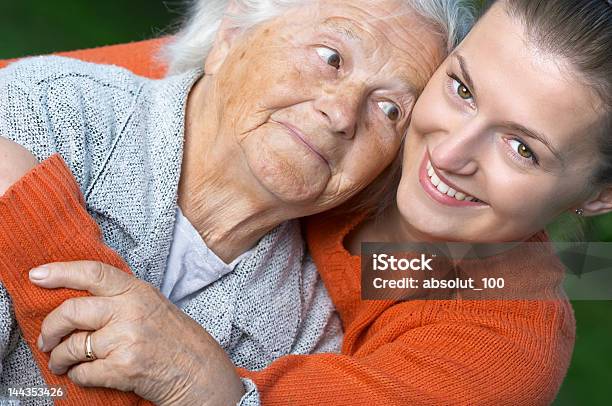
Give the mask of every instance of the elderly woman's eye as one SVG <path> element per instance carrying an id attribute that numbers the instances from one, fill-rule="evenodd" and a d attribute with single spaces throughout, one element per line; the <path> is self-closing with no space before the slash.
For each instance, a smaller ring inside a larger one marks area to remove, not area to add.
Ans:
<path id="1" fill-rule="evenodd" d="M 316 50 L 319 56 L 329 65 L 335 68 L 335 69 L 339 69 L 342 61 L 340 54 L 336 51 L 330 48 L 324 47 L 317 47 Z"/>
<path id="2" fill-rule="evenodd" d="M 400 115 L 400 109 L 395 103 L 387 101 L 380 101 L 382 102 L 378 102 L 378 105 L 388 118 L 392 121 L 396 121 L 399 119 Z"/>
<path id="3" fill-rule="evenodd" d="M 461 99 L 465 100 L 469 100 L 473 99 L 473 94 L 472 96 L 471 92 L 462 82 L 455 78 L 453 78 L 452 86 L 456 93 Z"/>

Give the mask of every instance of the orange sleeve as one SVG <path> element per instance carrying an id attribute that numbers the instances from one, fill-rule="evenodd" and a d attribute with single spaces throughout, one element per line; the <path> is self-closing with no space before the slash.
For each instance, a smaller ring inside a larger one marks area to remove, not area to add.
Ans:
<path id="1" fill-rule="evenodd" d="M 365 301 L 360 299 L 360 258 L 352 255 L 344 248 L 343 241 L 348 232 L 363 220 L 364 215 L 321 215 L 307 220 L 307 242 L 319 272 L 342 319 L 344 334 L 342 354 L 295 355 L 282 357 L 260 371 L 240 370 L 241 375 L 256 382 L 263 405 L 379 405 L 546 405 L 552 402 L 562 382 L 571 358 L 575 333 L 575 322 L 570 304 L 565 299 L 544 301 L 491 301 L 412 300 L 403 302 L 383 301 Z M 537 273 L 544 266 L 556 267 L 556 264 L 528 260 L 525 265 Z"/>
<path id="2" fill-rule="evenodd" d="M 343 354 L 285 355 L 261 371 L 240 370 L 240 374 L 256 383 L 263 405 L 377 405 L 543 405 L 551 402 L 563 378 L 573 347 L 573 316 L 567 302 L 467 302 L 411 301 L 394 304 L 378 313 L 368 311 L 366 302 L 360 303 L 369 318 L 366 326 L 357 321 L 347 324 Z M 134 395 L 103 389 L 84 389 L 72 384 L 66 376 L 58 377 L 47 371 L 48 355 L 38 352 L 35 342 L 44 316 L 66 299 L 84 293 L 65 290 L 44 290 L 31 285 L 27 275 L 29 270 L 44 263 L 85 259 L 101 261 L 130 272 L 118 255 L 103 244 L 98 226 L 84 209 L 82 196 L 70 172 L 59 156 L 54 156 L 33 170 L 0 198 L 0 275 L 13 300 L 17 320 L 48 384 L 68 387 L 68 399 L 56 403 L 68 405 L 146 404 Z M 353 334 L 359 326 L 363 333 Z"/>
<path id="3" fill-rule="evenodd" d="M 568 304 L 563 302 L 464 303 L 450 307 L 439 303 L 416 302 L 400 304 L 381 315 L 385 327 L 372 326 L 355 353 L 284 356 L 261 371 L 240 370 L 241 376 L 251 378 L 257 385 L 263 405 L 376 405 L 547 405 L 552 402 L 565 375 L 573 346 L 573 316 Z M 425 324 L 420 321 L 428 318 L 428 314 L 440 316 Z M 345 337 L 345 349 L 348 342 L 354 338 Z"/>
<path id="4" fill-rule="evenodd" d="M 47 384 L 51 386 L 64 386 L 68 397 L 55 403 L 59 405 L 150 405 L 135 394 L 100 388 L 82 388 L 72 383 L 66 375 L 56 376 L 48 370 L 49 355 L 38 350 L 36 343 L 42 322 L 46 315 L 67 299 L 88 294 L 66 289 L 46 290 L 31 284 L 28 277 L 29 270 L 47 263 L 80 260 L 93 260 L 106 263 L 130 273 L 129 268 L 118 255 L 103 243 L 98 226 L 85 210 L 83 197 L 76 181 L 60 156 L 54 155 L 36 167 L 10 188 L 0 198 L 0 277 L 12 300 L 16 318 L 24 338 L 28 344 Z"/>

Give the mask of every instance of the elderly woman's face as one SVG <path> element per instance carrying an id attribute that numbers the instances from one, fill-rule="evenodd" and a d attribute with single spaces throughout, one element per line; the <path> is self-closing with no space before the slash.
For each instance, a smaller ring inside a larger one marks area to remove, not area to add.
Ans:
<path id="1" fill-rule="evenodd" d="M 230 137 L 238 143 L 251 172 L 263 187 L 280 200 L 294 204 L 314 204 L 313 212 L 340 204 L 375 179 L 396 155 L 409 121 L 412 108 L 418 94 L 442 58 L 442 39 L 423 23 L 421 18 L 394 1 L 342 1 L 321 2 L 289 11 L 228 42 L 227 46 L 216 45 L 207 62 L 207 72 L 214 75 L 221 98 L 219 105 L 221 135 Z"/>

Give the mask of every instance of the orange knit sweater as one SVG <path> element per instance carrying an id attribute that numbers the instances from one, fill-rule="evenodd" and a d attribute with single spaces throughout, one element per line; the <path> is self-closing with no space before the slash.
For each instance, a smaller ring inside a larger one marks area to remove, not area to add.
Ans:
<path id="1" fill-rule="evenodd" d="M 95 260 L 106 263 L 129 273 L 129 268 L 118 255 L 103 243 L 98 226 L 85 210 L 83 197 L 76 181 L 60 156 L 56 154 L 32 170 L 0 197 L 0 278 L 12 298 L 16 319 L 48 386 L 64 386 L 67 398 L 55 400 L 57 405 L 137 405 L 142 406 L 152 404 L 131 393 L 126 393 L 113 390 L 93 388 L 82 388 L 72 383 L 66 375 L 56 376 L 48 370 L 49 355 L 40 351 L 36 344 L 42 322 L 47 315 L 69 297 L 88 296 L 88 293 L 65 289 L 49 290 L 37 287 L 29 282 L 28 271 L 46 263 L 80 260 Z"/>
<path id="2" fill-rule="evenodd" d="M 260 372 L 243 372 L 257 383 L 264 405 L 496 405 L 548 405 L 553 401 L 568 368 L 575 338 L 575 322 L 570 304 L 566 300 L 534 301 L 487 300 L 467 301 L 416 300 L 402 302 L 361 300 L 360 257 L 351 255 L 344 247 L 343 240 L 350 231 L 360 223 L 364 216 L 336 216 L 320 215 L 307 221 L 307 243 L 319 272 L 342 319 L 345 334 L 341 354 L 319 354 L 282 357 Z M 538 281 L 551 285 L 560 283 L 563 271 L 557 260 L 545 255 L 520 258 L 521 275 L 534 275 L 544 269 L 554 269 Z M 491 266 L 511 272 L 506 263 L 491 262 Z M 537 241 L 544 237 L 542 233 L 533 239 Z"/>
<path id="3" fill-rule="evenodd" d="M 568 366 L 573 346 L 575 323 L 569 302 L 563 301 L 360 301 L 360 262 L 343 248 L 342 240 L 361 218 L 321 217 L 310 219 L 307 225 L 308 243 L 320 273 L 343 320 L 345 335 L 341 354 L 290 355 L 282 357 L 261 371 L 238 370 L 241 375 L 253 379 L 257 385 L 264 405 L 374 405 L 545 405 L 553 400 Z M 48 355 L 38 352 L 35 342 L 43 318 L 63 300 L 86 293 L 64 290 L 43 290 L 28 282 L 28 270 L 48 262 L 84 259 L 103 261 L 129 272 L 122 260 L 102 243 L 97 225 L 87 214 L 77 185 L 61 158 L 54 156 L 37 167 L 10 189 L 0 200 L 0 276 L 12 297 L 18 322 L 48 384 L 68 387 L 68 398 L 58 403 L 68 405 L 147 404 L 134 395 L 102 389 L 84 389 L 72 384 L 65 375 L 58 378 L 47 370 Z M 534 273 L 543 266 L 558 266 L 539 262 L 531 264 Z"/>

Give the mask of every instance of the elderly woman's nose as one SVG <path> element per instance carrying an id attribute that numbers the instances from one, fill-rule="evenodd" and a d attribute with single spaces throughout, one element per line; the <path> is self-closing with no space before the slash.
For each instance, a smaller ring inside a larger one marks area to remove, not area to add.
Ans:
<path id="1" fill-rule="evenodd" d="M 315 101 L 315 108 L 325 119 L 333 133 L 346 139 L 352 139 L 355 135 L 357 124 L 366 95 L 365 86 L 361 85 L 352 85 L 350 86 L 345 86 L 333 92 L 328 93 Z"/>

